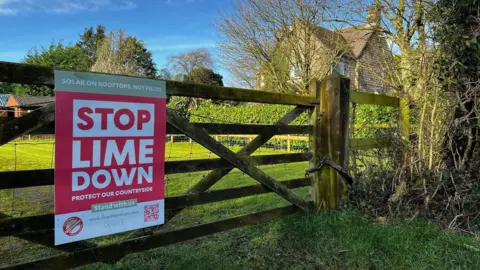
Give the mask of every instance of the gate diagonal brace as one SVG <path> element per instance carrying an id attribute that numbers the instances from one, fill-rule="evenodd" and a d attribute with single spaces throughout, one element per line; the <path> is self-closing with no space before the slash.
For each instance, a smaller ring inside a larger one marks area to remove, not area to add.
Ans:
<path id="1" fill-rule="evenodd" d="M 218 170 L 214 170 L 209 173 L 205 176 L 199 182 L 189 189 L 187 190 L 186 194 L 193 193 L 198 193 L 206 191 L 220 180 L 229 173 L 233 169 L 222 169 Z M 274 137 L 275 133 L 264 133 L 259 135 L 246 145 L 240 149 L 237 153 L 237 155 L 244 155 L 248 156 L 255 152 L 259 148 L 263 145 L 269 140 Z M 293 121 L 300 115 L 307 110 L 307 107 L 297 106 L 297 107 L 285 115 L 278 121 L 274 125 L 282 126 L 290 124 Z M 168 220 L 169 220 L 178 214 L 182 209 L 176 209 L 168 212 Z"/>
<path id="2" fill-rule="evenodd" d="M 307 202 L 285 186 L 274 179 L 255 166 L 255 162 L 249 156 L 235 153 L 208 135 L 203 129 L 196 127 L 185 120 L 173 111 L 167 109 L 167 122 L 204 147 L 211 151 L 254 179 L 266 186 L 279 195 L 294 205 L 306 211 L 310 211 L 310 206 Z"/>
<path id="3" fill-rule="evenodd" d="M 202 178 L 203 179 L 187 191 L 187 193 L 197 193 L 206 191 L 220 180 L 229 173 L 233 169 L 226 169 L 222 170 L 214 170 L 212 171 Z M 253 153 L 268 141 L 275 136 L 275 132 L 269 132 L 267 133 L 260 134 L 251 141 L 237 152 L 237 155 L 242 155 L 249 156 Z M 287 125 L 293 121 L 307 109 L 306 107 L 297 106 L 297 107 L 285 115 L 272 126 L 283 126 Z"/>
<path id="4" fill-rule="evenodd" d="M 50 123 L 54 121 L 55 115 L 55 103 L 51 102 L 27 114 L 7 122 L 0 125 L 0 146 L 5 144 L 19 137 Z"/>
<path id="5" fill-rule="evenodd" d="M 213 170 L 205 176 L 197 183 L 186 191 L 185 194 L 200 193 L 206 191 L 234 169 L 231 169 L 227 169 Z M 275 133 L 266 133 L 260 134 L 237 152 L 237 155 L 244 155 L 249 156 L 269 140 L 275 136 Z M 183 208 L 167 211 L 165 212 L 165 224 L 151 228 L 146 228 L 138 232 L 132 233 L 132 236 L 143 235 L 151 235 L 156 229 L 164 230 L 168 230 L 168 228 L 164 227 L 167 223 L 183 210 Z M 301 114 L 308 110 L 308 107 L 302 106 L 296 106 L 295 108 L 286 114 L 272 126 L 282 126 L 287 125 L 294 121 Z"/>
<path id="6" fill-rule="evenodd" d="M 340 166 L 334 162 L 325 157 L 321 157 L 323 158 L 316 159 L 318 160 L 316 164 L 315 163 L 315 167 L 306 169 L 306 174 L 304 175 L 308 176 L 311 173 L 316 171 L 320 171 L 322 167 L 326 164 L 330 166 L 343 176 L 344 178 L 350 186 L 353 184 L 354 179 L 350 176 L 346 170 L 345 170 Z"/>

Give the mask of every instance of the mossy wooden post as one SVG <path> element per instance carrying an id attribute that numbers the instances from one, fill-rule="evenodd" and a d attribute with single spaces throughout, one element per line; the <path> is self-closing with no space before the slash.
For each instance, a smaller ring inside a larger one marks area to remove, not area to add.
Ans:
<path id="1" fill-rule="evenodd" d="M 348 134 L 349 112 L 349 88 L 350 80 L 335 73 L 325 78 L 320 84 L 313 81 L 311 87 L 315 87 L 316 91 L 316 96 L 319 101 L 319 105 L 317 105 L 316 112 L 312 121 L 314 126 L 313 139 L 314 160 L 325 157 L 336 163 L 346 170 L 348 166 Z M 318 211 L 323 211 L 338 208 L 343 197 L 345 185 L 340 175 L 331 167 L 327 165 L 313 175 L 312 192 L 312 199 Z"/>

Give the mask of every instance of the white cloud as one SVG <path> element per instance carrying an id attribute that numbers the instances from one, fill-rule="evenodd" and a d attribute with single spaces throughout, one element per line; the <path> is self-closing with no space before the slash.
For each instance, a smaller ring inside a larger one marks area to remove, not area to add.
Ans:
<path id="1" fill-rule="evenodd" d="M 18 10 L 13 8 L 8 7 L 7 5 L 17 2 L 17 0 L 0 0 L 0 15 L 14 15 L 18 14 Z"/>
<path id="2" fill-rule="evenodd" d="M 71 14 L 81 12 L 105 10 L 115 10 L 113 11 L 126 10 L 136 8 L 136 4 L 129 0 L 0 0 L 0 15 L 14 15 L 25 12 L 39 12 L 63 14 Z"/>
<path id="3" fill-rule="evenodd" d="M 0 6 L 3 6 L 10 3 L 17 2 L 17 0 L 0 0 Z"/>
<path id="4" fill-rule="evenodd" d="M 18 14 L 18 10 L 9 8 L 1 8 L 0 6 L 0 15 L 14 15 Z"/>
<path id="5" fill-rule="evenodd" d="M 115 8 L 117 10 L 127 10 L 136 8 L 137 6 L 134 2 L 130 1 L 124 1 L 123 4 L 120 5 Z"/>

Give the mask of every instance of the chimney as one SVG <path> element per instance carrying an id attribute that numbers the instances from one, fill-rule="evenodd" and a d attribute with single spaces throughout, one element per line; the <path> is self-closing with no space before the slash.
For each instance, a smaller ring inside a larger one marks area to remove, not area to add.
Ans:
<path id="1" fill-rule="evenodd" d="M 372 26 L 380 27 L 381 17 L 381 13 L 380 8 L 376 5 L 371 5 L 367 10 L 367 22 Z"/>

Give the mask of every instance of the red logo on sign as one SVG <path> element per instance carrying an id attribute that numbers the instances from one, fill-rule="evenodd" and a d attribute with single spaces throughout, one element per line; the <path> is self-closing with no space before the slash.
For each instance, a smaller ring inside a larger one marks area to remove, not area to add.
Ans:
<path id="1" fill-rule="evenodd" d="M 63 230 L 66 235 L 70 236 L 74 236 L 80 233 L 83 228 L 83 221 L 78 217 L 70 217 L 64 222 L 63 226 Z"/>

